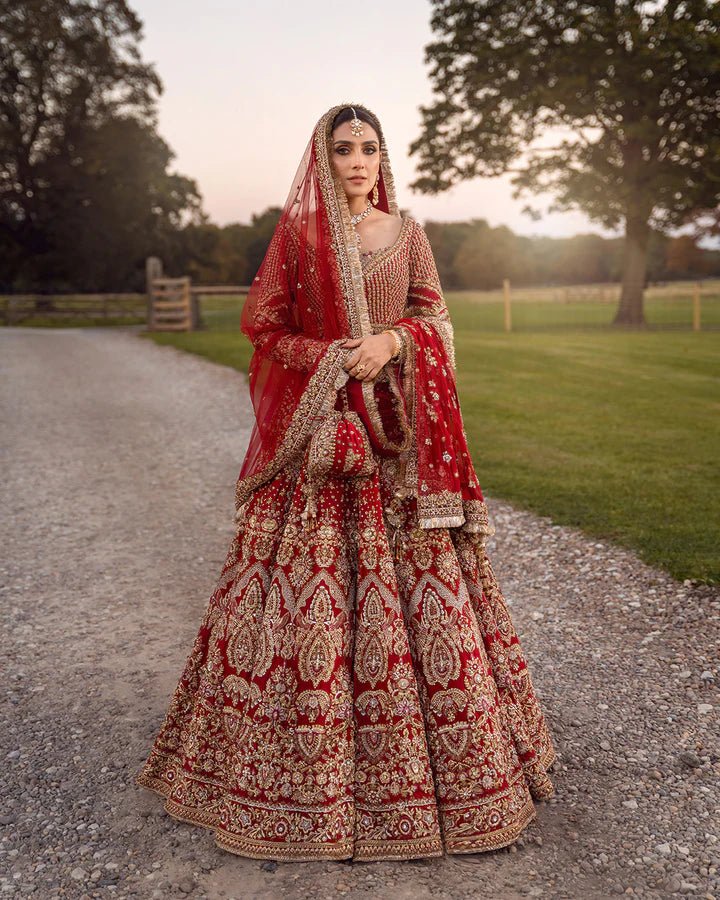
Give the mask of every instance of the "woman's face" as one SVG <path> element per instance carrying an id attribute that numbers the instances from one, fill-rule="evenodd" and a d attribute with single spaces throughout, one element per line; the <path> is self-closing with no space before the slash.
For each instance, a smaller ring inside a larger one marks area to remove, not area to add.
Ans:
<path id="1" fill-rule="evenodd" d="M 363 134 L 355 137 L 351 131 L 349 122 L 344 122 L 333 130 L 331 139 L 332 147 L 331 156 L 333 165 L 348 198 L 369 195 L 375 185 L 380 166 L 380 151 L 379 138 L 376 131 L 370 124 L 363 122 Z"/>

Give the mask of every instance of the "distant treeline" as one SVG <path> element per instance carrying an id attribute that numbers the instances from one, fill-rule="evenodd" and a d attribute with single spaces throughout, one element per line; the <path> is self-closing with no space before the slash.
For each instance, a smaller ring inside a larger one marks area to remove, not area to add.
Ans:
<path id="1" fill-rule="evenodd" d="M 63 252 L 60 265 L 57 254 L 24 255 L 21 266 L 13 267 L 9 253 L 0 264 L 0 292 L 31 290 L 42 292 L 83 291 L 144 291 L 145 256 L 159 255 L 167 275 L 189 274 L 196 283 L 249 284 L 261 263 L 280 215 L 279 207 L 272 207 L 252 217 L 250 223 L 212 224 L 205 215 L 181 226 L 166 222 L 163 230 L 149 228 L 140 242 L 137 230 L 110 216 L 90 241 L 87 229 L 77 229 L 73 252 Z M 505 226 L 491 227 L 484 219 L 448 223 L 427 221 L 424 225 L 433 249 L 444 288 L 492 290 L 501 286 L 503 278 L 509 278 L 513 285 L 577 284 L 619 281 L 622 269 L 623 239 L 608 239 L 591 233 L 565 238 L 520 236 Z M 667 238 L 656 232 L 650 240 L 648 282 L 720 276 L 720 250 L 700 249 L 692 237 Z M 65 248 L 73 245 L 69 234 L 62 243 Z"/>
<path id="2" fill-rule="evenodd" d="M 509 278 L 514 285 L 577 284 L 620 281 L 622 272 L 624 238 L 606 238 L 590 232 L 569 237 L 529 237 L 516 234 L 505 226 L 490 227 L 484 219 L 475 219 L 469 222 L 438 223 L 426 222 L 425 228 L 432 245 L 442 282 L 447 289 L 493 289 L 502 286 L 502 278 Z M 647 282 L 720 276 L 720 250 L 702 249 L 690 235 L 670 238 L 653 232 L 649 240 Z"/>
<path id="3" fill-rule="evenodd" d="M 564 238 L 520 236 L 505 226 L 492 227 L 482 218 L 450 223 L 427 221 L 424 225 L 433 249 L 442 283 L 446 289 L 493 289 L 501 286 L 503 278 L 509 278 L 514 285 L 571 284 L 619 281 L 622 270 L 623 238 L 608 239 L 591 233 Z M 254 217 L 249 225 L 231 224 L 222 227 L 208 223 L 187 226 L 183 248 L 187 255 L 164 261 L 178 273 L 186 272 L 199 282 L 249 284 L 261 261 L 280 213 L 278 208 L 273 207 Z M 655 232 L 650 239 L 647 282 L 720 276 L 720 250 L 701 249 L 691 236 L 669 238 Z"/>

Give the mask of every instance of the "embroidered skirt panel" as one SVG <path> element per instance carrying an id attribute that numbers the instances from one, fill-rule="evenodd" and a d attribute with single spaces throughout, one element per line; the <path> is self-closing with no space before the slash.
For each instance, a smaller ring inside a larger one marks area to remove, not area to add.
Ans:
<path id="1" fill-rule="evenodd" d="M 413 498 L 396 498 L 394 460 L 380 460 L 373 474 L 355 479 L 328 479 L 318 497 L 318 521 L 308 530 L 301 519 L 305 471 L 299 462 L 287 467 L 253 493 L 234 538 L 193 647 L 148 760 L 137 777 L 138 783 L 164 797 L 167 811 L 176 818 L 211 828 L 220 847 L 248 857 L 284 860 L 340 859 L 387 860 L 492 850 L 512 843 L 536 814 L 533 801 L 548 798 L 555 791 L 547 772 L 556 754 L 519 639 L 485 549 L 459 529 L 418 529 Z"/>

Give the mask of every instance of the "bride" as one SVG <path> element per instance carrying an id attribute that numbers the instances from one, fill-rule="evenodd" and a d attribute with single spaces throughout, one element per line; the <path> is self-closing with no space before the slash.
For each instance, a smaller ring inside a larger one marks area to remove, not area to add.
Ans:
<path id="1" fill-rule="evenodd" d="M 418 221 L 399 214 L 385 140 L 377 117 L 363 106 L 342 106 L 326 111 L 313 130 L 270 245 L 243 308 L 241 328 L 255 346 L 248 377 L 256 421 L 236 487 L 236 533 L 166 717 L 136 782 L 164 796 L 167 812 L 178 819 L 211 828 L 220 847 L 243 856 L 284 860 L 340 859 L 389 860 L 492 850 L 513 843 L 536 814 L 534 803 L 555 791 L 547 773 L 556 756 L 518 637 L 484 547 L 494 530 L 466 443 L 457 391 L 453 331 L 428 239 Z"/>

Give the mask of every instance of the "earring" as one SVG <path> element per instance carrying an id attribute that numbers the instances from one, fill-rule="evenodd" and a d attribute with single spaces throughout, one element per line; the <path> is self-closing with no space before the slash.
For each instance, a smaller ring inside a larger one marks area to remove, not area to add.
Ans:
<path id="1" fill-rule="evenodd" d="M 372 192 L 372 201 L 373 205 L 377 205 L 379 202 L 379 196 L 378 185 L 380 176 L 379 173 Z"/>

